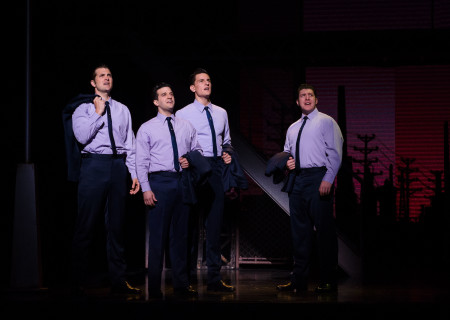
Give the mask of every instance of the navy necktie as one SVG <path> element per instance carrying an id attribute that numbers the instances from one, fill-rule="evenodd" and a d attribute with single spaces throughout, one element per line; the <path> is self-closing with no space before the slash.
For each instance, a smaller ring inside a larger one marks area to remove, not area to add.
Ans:
<path id="1" fill-rule="evenodd" d="M 180 169 L 179 163 L 178 160 L 178 152 L 175 134 L 174 131 L 174 129 L 171 122 L 172 118 L 170 117 L 166 117 L 169 129 L 171 136 L 173 150 L 174 160 L 174 166 L 176 171 L 178 172 Z"/>
<path id="2" fill-rule="evenodd" d="M 216 139 L 216 135 L 214 127 L 214 124 L 208 107 L 203 108 L 205 109 L 207 117 L 211 131 L 212 135 L 213 150 L 214 156 L 217 156 L 217 148 Z"/>
<path id="3" fill-rule="evenodd" d="M 113 134 L 112 122 L 110 106 L 108 101 L 105 102 L 106 114 L 107 112 L 108 129 L 111 145 L 112 150 L 114 155 L 118 154 L 117 153 L 117 151 L 115 142 Z"/>
<path id="4" fill-rule="evenodd" d="M 299 153 L 300 137 L 306 122 L 308 119 L 309 118 L 305 116 L 303 119 L 303 122 L 300 129 L 297 137 L 296 146 L 295 163 L 296 170 L 299 171 L 300 169 L 300 155 Z"/>

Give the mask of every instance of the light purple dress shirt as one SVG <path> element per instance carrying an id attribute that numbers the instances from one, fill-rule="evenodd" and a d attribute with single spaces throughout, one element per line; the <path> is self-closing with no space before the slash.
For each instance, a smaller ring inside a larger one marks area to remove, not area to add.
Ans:
<path id="1" fill-rule="evenodd" d="M 175 116 L 181 118 L 188 120 L 193 125 L 196 130 L 199 142 L 202 148 L 204 157 L 210 157 L 214 156 L 213 151 L 213 146 L 211 134 L 211 131 L 205 110 L 204 111 L 205 106 L 196 100 L 194 102 L 177 111 Z M 216 137 L 218 157 L 222 155 L 222 146 L 226 144 L 231 145 L 231 140 L 227 114 L 226 110 L 209 102 L 208 106 L 213 120 Z"/>
<path id="2" fill-rule="evenodd" d="M 317 108 L 309 114 L 300 139 L 300 164 L 301 168 L 308 168 L 325 166 L 327 170 L 323 180 L 333 183 L 342 162 L 342 157 L 343 137 L 340 128 L 333 118 L 323 113 L 319 112 Z M 295 157 L 296 151 L 296 142 L 299 130 L 304 120 L 304 114 L 301 119 L 295 122 L 288 128 L 284 148 L 284 152 L 288 152 Z"/>
<path id="3" fill-rule="evenodd" d="M 86 103 L 80 105 L 75 111 L 72 116 L 72 121 L 74 134 L 78 142 L 82 144 L 82 153 L 105 154 L 113 154 L 108 130 L 108 124 L 106 112 L 101 116 L 95 112 L 95 107 L 93 103 Z M 126 160 L 126 164 L 132 178 L 136 178 L 135 161 L 135 136 L 132 130 L 132 124 L 131 115 L 128 108 L 123 104 L 110 98 L 109 102 L 111 110 L 111 115 L 113 127 L 113 134 L 118 154 L 127 154 Z"/>
<path id="4" fill-rule="evenodd" d="M 143 192 L 151 190 L 150 184 L 148 180 L 148 174 L 154 172 L 162 171 L 171 172 L 175 172 L 173 150 L 171 137 L 167 122 L 167 117 L 158 112 L 157 116 L 142 124 L 137 133 L 136 138 L 136 165 L 137 175 Z M 172 123 L 176 138 L 179 158 L 190 151 L 198 151 L 202 154 L 202 150 L 198 142 L 196 131 L 192 125 L 187 121 L 172 115 Z"/>

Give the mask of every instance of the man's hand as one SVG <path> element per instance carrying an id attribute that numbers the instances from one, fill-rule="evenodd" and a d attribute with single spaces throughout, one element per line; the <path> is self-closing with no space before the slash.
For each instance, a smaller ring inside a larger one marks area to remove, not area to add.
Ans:
<path id="1" fill-rule="evenodd" d="M 287 160 L 286 167 L 290 170 L 294 170 L 295 168 L 295 161 L 293 157 L 289 157 L 288 162 Z"/>
<path id="2" fill-rule="evenodd" d="M 179 160 L 180 165 L 182 169 L 185 169 L 189 167 L 189 163 L 187 159 L 183 157 L 180 157 Z"/>
<path id="3" fill-rule="evenodd" d="M 320 196 L 325 196 L 329 194 L 331 190 L 332 184 L 326 181 L 322 181 L 320 186 L 319 189 Z"/>
<path id="4" fill-rule="evenodd" d="M 93 102 L 95 106 L 95 112 L 100 115 L 103 115 L 105 111 L 105 100 L 103 100 L 100 96 L 96 96 L 93 101 Z"/>
<path id="5" fill-rule="evenodd" d="M 227 153 L 228 152 L 223 152 L 222 157 L 223 160 L 225 164 L 230 164 L 232 159 L 231 157 L 232 156 Z"/>
<path id="6" fill-rule="evenodd" d="M 130 191 L 130 194 L 134 195 L 135 194 L 140 190 L 140 184 L 137 178 L 134 178 L 132 181 L 132 187 Z"/>
<path id="7" fill-rule="evenodd" d="M 154 206 L 156 204 L 157 200 L 153 192 L 150 190 L 151 191 L 146 191 L 143 193 L 144 203 L 149 206 Z"/>

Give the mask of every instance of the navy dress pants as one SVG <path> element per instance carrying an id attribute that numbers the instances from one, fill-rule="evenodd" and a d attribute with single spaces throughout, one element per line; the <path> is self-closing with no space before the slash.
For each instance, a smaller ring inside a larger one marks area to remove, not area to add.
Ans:
<path id="1" fill-rule="evenodd" d="M 182 201 L 181 174 L 173 172 L 158 172 L 149 174 L 149 179 L 152 190 L 157 200 L 156 205 L 148 210 L 149 241 L 148 252 L 148 290 L 151 294 L 161 291 L 161 283 L 165 249 L 168 242 L 172 273 L 172 282 L 174 289 L 180 289 L 189 286 L 187 259 L 188 255 L 187 237 L 188 231 L 188 223 L 190 207 Z"/>
<path id="2" fill-rule="evenodd" d="M 333 212 L 333 189 L 328 196 L 320 196 L 319 191 L 319 187 L 327 168 L 311 168 L 309 169 L 303 169 L 297 174 L 292 192 L 289 195 L 290 216 L 293 247 L 294 266 L 292 276 L 292 282 L 294 286 L 300 289 L 305 289 L 307 285 L 307 280 L 310 269 L 312 248 L 314 241 L 314 237 L 316 237 L 318 257 L 319 261 L 319 271 L 320 281 L 335 284 L 338 255 L 337 237 Z"/>
<path id="3" fill-rule="evenodd" d="M 106 235 L 106 249 L 111 285 L 118 285 L 125 281 L 126 263 L 124 257 L 124 238 L 123 229 L 127 191 L 127 180 L 128 172 L 125 162 L 125 158 L 114 158 L 107 155 L 92 155 L 91 157 L 82 159 L 78 189 L 78 213 L 75 228 L 72 249 L 72 264 L 75 281 L 81 284 L 85 279 L 88 268 L 89 251 L 94 239 L 97 224 L 100 218 L 104 220 Z"/>
<path id="4" fill-rule="evenodd" d="M 224 163 L 221 157 L 204 157 L 210 164 L 212 171 L 205 184 L 202 185 L 197 188 L 197 194 L 198 202 L 195 206 L 190 224 L 191 244 L 191 273 L 195 266 L 195 262 L 198 254 L 197 250 L 198 246 L 199 222 L 200 217 L 204 223 L 204 227 L 206 232 L 206 250 L 205 248 L 207 271 L 207 283 L 209 284 L 217 282 L 221 280 L 221 275 L 220 273 L 222 265 L 221 254 L 221 237 L 224 208 L 225 194 L 223 186 L 223 180 L 222 175 Z"/>

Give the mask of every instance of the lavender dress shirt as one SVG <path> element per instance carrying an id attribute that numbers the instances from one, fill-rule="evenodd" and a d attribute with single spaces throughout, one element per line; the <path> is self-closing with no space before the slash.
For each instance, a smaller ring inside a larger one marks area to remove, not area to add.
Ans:
<path id="1" fill-rule="evenodd" d="M 93 103 L 84 103 L 79 106 L 72 115 L 72 121 L 74 134 L 78 142 L 82 144 L 82 153 L 107 154 L 112 154 L 112 150 L 108 130 L 108 124 L 106 112 L 100 116 L 95 111 L 95 107 Z M 135 159 L 135 136 L 132 130 L 132 124 L 131 115 L 128 108 L 123 104 L 110 98 L 109 101 L 113 126 L 113 132 L 118 154 L 127 154 L 126 160 L 126 164 L 132 178 L 136 178 Z"/>
<path id="2" fill-rule="evenodd" d="M 342 155 L 343 137 L 340 128 L 333 118 L 323 113 L 319 112 L 317 108 L 309 114 L 300 139 L 300 164 L 301 168 L 308 168 L 325 166 L 327 170 L 323 180 L 333 183 L 342 162 Z M 284 151 L 289 153 L 295 156 L 296 143 L 298 132 L 303 121 L 304 115 L 300 119 L 295 122 L 288 128 L 284 147 Z"/>
<path id="3" fill-rule="evenodd" d="M 142 124 L 137 133 L 136 138 L 136 166 L 137 176 L 143 192 L 151 190 L 151 187 L 148 178 L 149 173 L 161 171 L 175 172 L 173 151 L 170 132 L 169 131 L 166 117 L 159 112 L 157 116 Z M 187 121 L 173 115 L 171 116 L 177 143 L 178 153 L 180 157 L 191 151 L 198 151 L 202 154 L 202 150 L 198 142 L 196 131 L 192 125 Z"/>
<path id="4" fill-rule="evenodd" d="M 177 111 L 176 113 L 176 117 L 186 119 L 193 125 L 196 130 L 199 142 L 202 148 L 204 157 L 213 157 L 213 146 L 210 126 L 204 108 L 206 107 L 195 99 L 194 102 Z M 222 146 L 226 144 L 231 144 L 231 140 L 227 114 L 226 110 L 209 102 L 208 108 L 212 116 L 216 135 L 217 150 L 219 157 L 222 153 Z"/>

